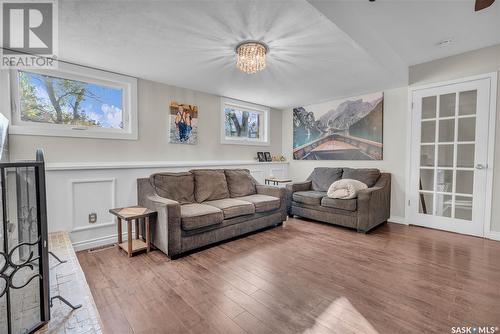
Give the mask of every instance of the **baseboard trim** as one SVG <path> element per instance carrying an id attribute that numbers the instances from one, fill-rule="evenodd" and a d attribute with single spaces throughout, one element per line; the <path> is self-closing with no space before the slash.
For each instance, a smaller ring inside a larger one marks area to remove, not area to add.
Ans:
<path id="1" fill-rule="evenodd" d="M 110 235 L 96 238 L 82 241 L 73 242 L 72 244 L 75 251 L 81 251 L 110 244 L 116 243 L 117 241 L 117 234 L 112 234 L 114 235 Z M 122 234 L 122 236 L 123 240 L 127 240 L 127 234 L 126 232 Z"/>
<path id="2" fill-rule="evenodd" d="M 395 216 L 391 216 L 388 220 L 388 222 L 400 224 L 407 225 L 409 225 L 406 221 L 405 217 Z"/>
<path id="3" fill-rule="evenodd" d="M 494 231 L 490 231 L 486 237 L 489 239 L 493 240 L 500 241 L 500 232 Z"/>

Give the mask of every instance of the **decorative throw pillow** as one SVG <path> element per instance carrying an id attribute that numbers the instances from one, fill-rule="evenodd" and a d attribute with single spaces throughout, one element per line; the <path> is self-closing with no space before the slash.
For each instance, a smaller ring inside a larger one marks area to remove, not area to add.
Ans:
<path id="1" fill-rule="evenodd" d="M 316 167 L 308 178 L 307 180 L 312 181 L 312 190 L 319 191 L 327 191 L 330 185 L 334 182 L 342 178 L 343 168 Z"/>
<path id="2" fill-rule="evenodd" d="M 366 184 L 360 181 L 351 179 L 343 179 L 335 182 L 330 186 L 327 192 L 327 196 L 331 198 L 344 199 L 352 199 L 357 197 L 358 191 L 363 190 L 368 188 Z"/>
<path id="3" fill-rule="evenodd" d="M 211 200 L 216 200 L 230 197 L 225 174 L 224 170 L 218 169 L 199 169 L 197 170 L 191 170 L 195 177 L 195 198 L 198 203 Z"/>
<path id="4" fill-rule="evenodd" d="M 194 197 L 194 175 L 189 172 L 174 173 L 166 172 L 164 173 L 157 173 L 150 176 L 150 183 L 159 196 L 177 201 L 182 204 L 194 202 L 195 198 Z"/>
<path id="5" fill-rule="evenodd" d="M 225 174 L 229 191 L 231 197 L 239 197 L 251 195 L 256 194 L 256 186 L 255 179 L 251 175 L 248 169 L 226 169 Z"/>
<path id="6" fill-rule="evenodd" d="M 358 169 L 344 168 L 342 179 L 352 179 L 360 181 L 366 184 L 369 188 L 373 187 L 381 175 L 380 170 L 376 169 Z"/>

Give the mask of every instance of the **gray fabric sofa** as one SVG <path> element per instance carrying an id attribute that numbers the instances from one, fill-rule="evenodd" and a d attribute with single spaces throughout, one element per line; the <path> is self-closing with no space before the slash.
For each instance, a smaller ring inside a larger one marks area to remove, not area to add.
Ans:
<path id="1" fill-rule="evenodd" d="M 323 222 L 352 228 L 365 233 L 377 226 L 387 221 L 390 215 L 391 189 L 391 175 L 387 173 L 382 173 L 377 169 L 326 168 L 315 168 L 306 181 L 287 185 L 287 194 L 288 212 L 290 216 L 295 215 Z M 333 199 L 326 196 L 326 192 L 331 184 L 340 179 L 354 179 L 366 183 L 369 189 L 360 191 L 356 199 Z"/>
<path id="2" fill-rule="evenodd" d="M 181 173 L 159 173 L 137 180 L 139 205 L 149 208 L 158 212 L 156 223 L 153 228 L 153 244 L 171 258 L 175 258 L 189 251 L 221 241 L 266 228 L 279 225 L 287 219 L 286 190 L 281 188 L 260 185 L 250 174 L 247 169 L 199 169 Z"/>

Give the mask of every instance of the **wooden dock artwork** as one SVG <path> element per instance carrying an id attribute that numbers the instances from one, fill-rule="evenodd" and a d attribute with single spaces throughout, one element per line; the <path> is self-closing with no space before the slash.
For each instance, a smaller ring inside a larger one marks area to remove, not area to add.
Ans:
<path id="1" fill-rule="evenodd" d="M 383 92 L 372 94 L 346 99 L 327 102 L 322 104 L 293 108 L 293 147 L 293 160 L 383 160 Z"/>
<path id="2" fill-rule="evenodd" d="M 294 149 L 293 155 L 295 160 L 328 160 L 327 157 L 333 154 L 337 155 L 339 158 L 334 160 L 338 160 L 382 160 L 383 150 L 383 144 L 361 138 L 333 134 L 326 137 L 324 137 L 313 142 Z M 355 155 L 359 157 L 359 153 L 364 154 L 372 159 L 355 159 Z M 340 159 L 341 156 L 345 158 Z"/>

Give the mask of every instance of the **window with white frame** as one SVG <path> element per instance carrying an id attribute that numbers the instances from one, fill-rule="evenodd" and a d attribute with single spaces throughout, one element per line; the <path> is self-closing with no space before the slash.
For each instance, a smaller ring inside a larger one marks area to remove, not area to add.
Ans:
<path id="1" fill-rule="evenodd" d="M 221 143 L 226 144 L 253 145 L 269 145 L 269 108 L 262 106 L 250 103 L 226 98 L 222 98 L 221 105 Z"/>
<path id="2" fill-rule="evenodd" d="M 137 139 L 137 80 L 130 77 L 99 70 L 67 64 L 61 64 L 59 70 L 39 70 L 32 69 L 8 71 L 10 86 L 11 125 L 10 132 L 14 134 L 78 137 L 125 139 Z"/>

